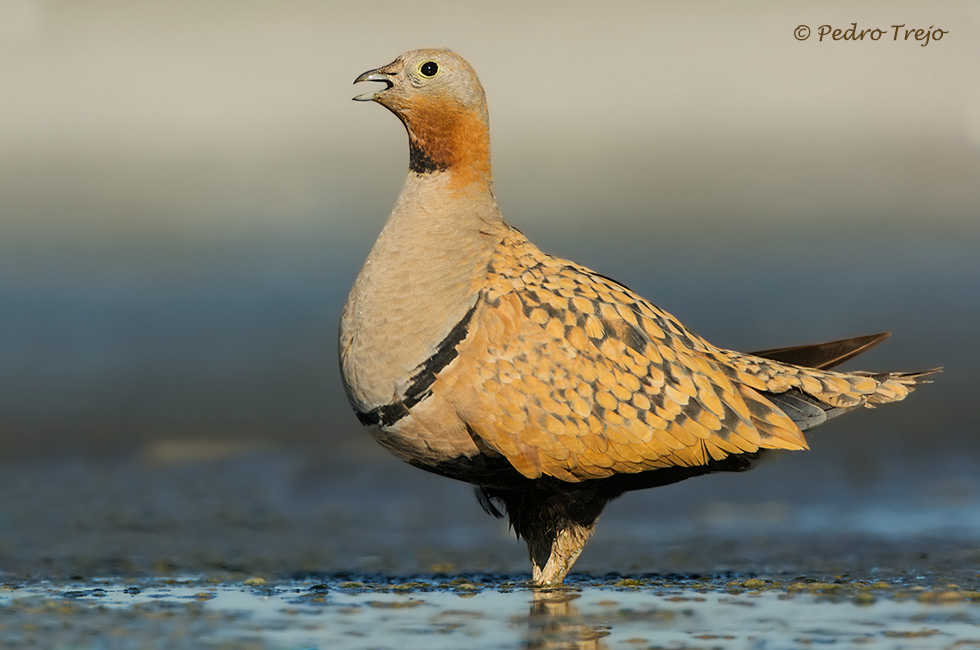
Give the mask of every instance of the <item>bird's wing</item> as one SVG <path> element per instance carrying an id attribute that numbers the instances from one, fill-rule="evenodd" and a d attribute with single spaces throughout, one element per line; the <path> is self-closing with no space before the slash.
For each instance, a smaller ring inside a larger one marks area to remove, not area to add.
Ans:
<path id="1" fill-rule="evenodd" d="M 750 453 L 763 449 L 801 449 L 807 447 L 798 425 L 760 393 L 738 379 L 738 371 L 716 360 L 708 343 L 688 332 L 670 316 L 618 283 L 572 263 L 546 256 L 527 244 L 511 259 L 497 259 L 491 268 L 483 303 L 475 315 L 476 324 L 457 366 L 475 389 L 456 407 L 472 432 L 529 478 L 549 475 L 569 482 L 674 466 L 697 466 L 735 454 Z"/>
<path id="2" fill-rule="evenodd" d="M 899 374 L 843 373 L 803 367 L 714 347 L 684 328 L 676 319 L 617 282 L 576 264 L 543 254 L 517 233 L 492 260 L 472 331 L 460 353 L 454 384 L 462 389 L 456 409 L 476 440 L 503 455 L 522 474 L 532 479 L 545 475 L 571 482 L 675 466 L 695 467 L 734 455 L 769 449 L 807 449 L 801 430 L 859 406 L 902 399 L 924 373 Z"/>

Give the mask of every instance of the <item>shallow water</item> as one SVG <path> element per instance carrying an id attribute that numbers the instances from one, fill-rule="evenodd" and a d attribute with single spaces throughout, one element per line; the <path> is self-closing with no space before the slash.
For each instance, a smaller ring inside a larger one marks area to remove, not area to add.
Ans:
<path id="1" fill-rule="evenodd" d="M 235 583 L 212 579 L 124 580 L 113 579 L 7 585 L 0 590 L 0 627 L 7 643 L 54 647 L 128 648 L 133 647 L 277 648 L 592 648 L 786 648 L 814 645 L 849 647 L 859 644 L 879 648 L 980 648 L 980 592 L 930 579 L 906 581 L 796 580 L 662 577 L 616 580 L 580 580 L 560 591 L 534 591 L 506 576 L 472 575 L 466 577 L 424 576 L 399 581 L 343 580 L 334 577 L 269 583 L 258 578 Z"/>
<path id="2" fill-rule="evenodd" d="M 169 460 L 158 457 L 124 458 L 109 462 L 53 461 L 0 464 L 0 579 L 61 579 L 77 576 L 134 577 L 245 574 L 273 579 L 312 572 L 353 572 L 397 576 L 443 572 L 523 573 L 529 570 L 525 550 L 502 521 L 489 518 L 479 509 L 470 486 L 427 474 L 378 452 L 378 456 L 336 463 L 269 449 L 216 460 Z M 609 504 L 575 571 L 582 574 L 715 573 L 816 575 L 848 574 L 871 578 L 967 571 L 980 566 L 980 472 L 974 459 L 937 465 L 886 465 L 869 484 L 812 456 L 822 453 L 819 447 L 806 454 L 792 454 L 747 473 L 712 475 L 653 490 L 631 493 Z"/>
<path id="3" fill-rule="evenodd" d="M 876 474 L 870 484 L 795 454 L 745 474 L 709 476 L 665 488 L 628 495 L 611 504 L 563 592 L 530 591 L 526 551 L 502 522 L 485 516 L 467 486 L 419 472 L 383 455 L 335 465 L 274 449 L 216 458 L 214 448 L 197 448 L 207 459 L 189 460 L 193 448 L 105 462 L 54 461 L 4 464 L 0 470 L 0 647 L 83 648 L 470 648 L 792 648 L 807 644 L 888 648 L 980 648 L 980 476 L 972 459 L 938 465 L 898 465 Z"/>

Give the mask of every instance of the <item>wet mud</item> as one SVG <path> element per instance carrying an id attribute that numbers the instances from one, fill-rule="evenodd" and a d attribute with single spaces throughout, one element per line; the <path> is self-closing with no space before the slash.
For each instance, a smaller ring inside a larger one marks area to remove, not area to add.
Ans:
<path id="1" fill-rule="evenodd" d="M 0 588 L 0 633 L 6 645 L 30 647 L 157 648 L 592 648 L 789 648 L 814 645 L 844 647 L 907 648 L 980 648 L 980 591 L 934 576 L 892 581 L 853 580 L 842 576 L 829 582 L 803 577 L 785 580 L 762 577 L 712 576 L 645 576 L 629 578 L 577 579 L 561 590 L 533 590 L 517 576 L 471 575 L 456 577 L 441 575 L 418 576 L 392 581 L 374 576 L 323 576 L 297 580 L 193 578 L 142 580 L 104 579 L 8 584 Z"/>

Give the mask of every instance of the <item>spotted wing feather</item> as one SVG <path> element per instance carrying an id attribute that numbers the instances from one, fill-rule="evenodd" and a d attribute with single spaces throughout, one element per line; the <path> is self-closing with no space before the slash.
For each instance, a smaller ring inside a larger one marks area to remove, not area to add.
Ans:
<path id="1" fill-rule="evenodd" d="M 492 266 L 478 325 L 468 348 L 475 358 L 473 382 L 478 389 L 462 415 L 477 436 L 505 457 L 524 475 L 533 479 L 543 475 L 574 481 L 675 466 L 698 466 L 733 455 L 769 448 L 799 449 L 807 447 L 795 422 L 761 395 L 743 385 L 711 355 L 711 348 L 669 316 L 621 285 L 574 264 L 543 255 L 528 244 L 518 244 L 512 260 L 502 256 Z"/>
<path id="2" fill-rule="evenodd" d="M 462 355 L 475 360 L 469 370 L 473 396 L 459 407 L 460 414 L 480 441 L 507 458 L 517 470 L 530 479 L 546 475 L 571 482 L 675 466 L 696 467 L 737 454 L 753 453 L 763 449 L 806 449 L 801 430 L 820 423 L 831 414 L 877 400 L 886 401 L 902 397 L 914 380 L 806 369 L 750 355 L 718 349 L 686 330 L 677 320 L 620 284 L 578 265 L 543 254 L 516 233 L 492 262 L 476 327 Z"/>

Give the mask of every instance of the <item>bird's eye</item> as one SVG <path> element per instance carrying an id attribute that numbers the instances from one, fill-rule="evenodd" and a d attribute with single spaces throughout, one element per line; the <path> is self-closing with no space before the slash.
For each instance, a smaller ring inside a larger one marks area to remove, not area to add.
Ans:
<path id="1" fill-rule="evenodd" d="M 426 61 L 419 66 L 419 71 L 422 76 L 429 78 L 433 77 L 439 72 L 439 67 L 437 63 L 433 61 Z"/>

